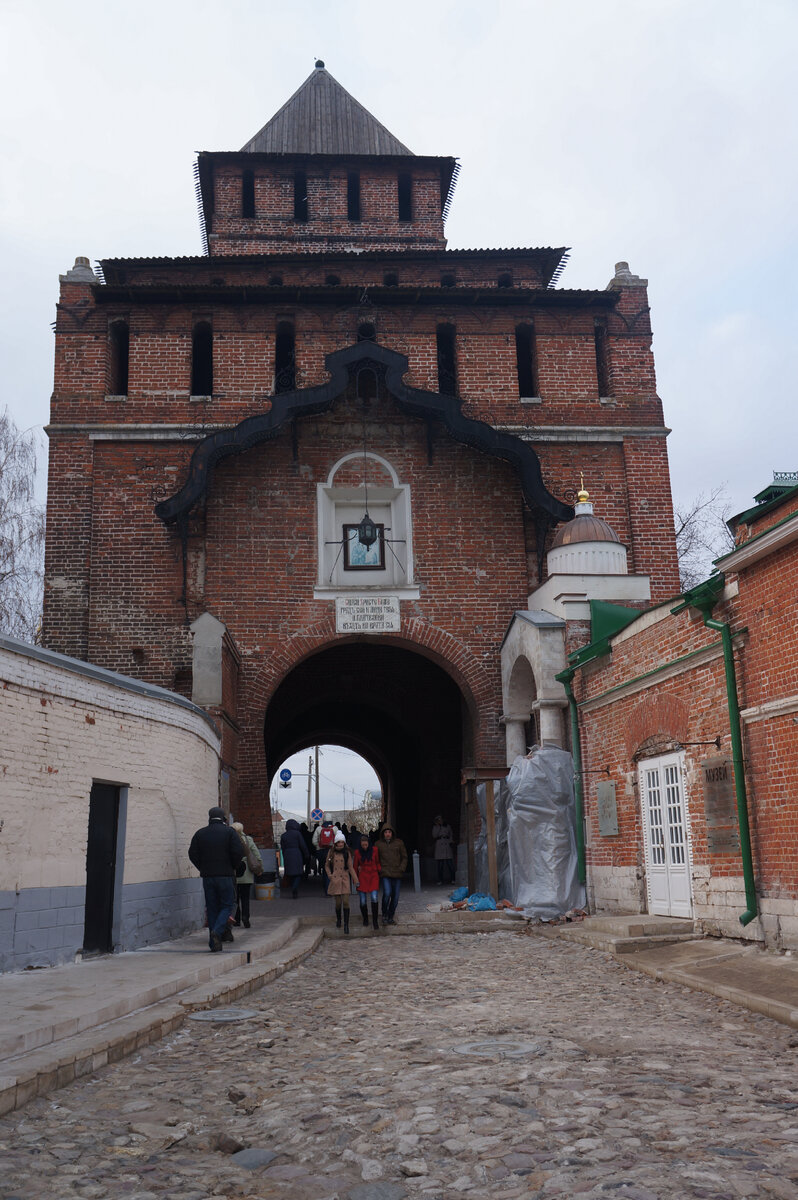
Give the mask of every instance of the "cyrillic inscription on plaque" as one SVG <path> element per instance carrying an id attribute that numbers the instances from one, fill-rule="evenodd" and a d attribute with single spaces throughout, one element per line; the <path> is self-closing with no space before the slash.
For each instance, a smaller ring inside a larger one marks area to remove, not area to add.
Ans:
<path id="1" fill-rule="evenodd" d="M 714 757 L 704 761 L 701 765 L 703 780 L 705 815 L 707 827 L 707 846 L 710 854 L 725 854 L 737 852 L 740 846 L 734 787 L 733 769 L 731 759 L 727 757 Z"/>
<path id="2" fill-rule="evenodd" d="M 603 836 L 613 836 L 618 834 L 617 807 L 615 785 L 615 781 L 599 781 L 596 788 L 599 832 Z"/>
<path id="3" fill-rule="evenodd" d="M 398 632 L 400 628 L 400 613 L 398 596 L 364 596 L 336 597 L 336 633 L 375 633 Z"/>

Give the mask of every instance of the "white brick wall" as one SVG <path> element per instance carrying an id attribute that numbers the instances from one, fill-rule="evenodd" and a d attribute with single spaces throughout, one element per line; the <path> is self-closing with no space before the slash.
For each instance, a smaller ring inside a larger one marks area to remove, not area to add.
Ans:
<path id="1" fill-rule="evenodd" d="M 54 655 L 44 662 L 20 644 L 20 650 L 0 646 L 0 885 L 0 891 L 84 884 L 89 798 L 94 779 L 129 787 L 123 883 L 184 878 L 194 874 L 185 853 L 193 831 L 207 821 L 207 809 L 217 802 L 219 739 L 201 712 L 168 695 L 142 695 L 123 677 L 89 678 Z"/>

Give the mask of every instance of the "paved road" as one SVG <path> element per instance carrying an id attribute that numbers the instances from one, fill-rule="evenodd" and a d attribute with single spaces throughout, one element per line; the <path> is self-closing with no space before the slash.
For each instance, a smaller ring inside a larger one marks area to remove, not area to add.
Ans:
<path id="1" fill-rule="evenodd" d="M 6 1200 L 124 1197 L 133 1200 L 275 1197 L 303 1200 L 397 1200 L 403 1197 L 592 1197 L 655 1200 L 662 1197 L 798 1197 L 798 1038 L 789 1028 L 701 994 L 659 984 L 586 947 L 524 935 L 494 933 L 326 942 L 311 960 L 245 1001 L 256 1015 L 242 1024 L 189 1023 L 169 1039 L 0 1121 L 0 1195 Z M 250 1170 L 234 1156 L 243 1147 L 257 1164 Z"/>

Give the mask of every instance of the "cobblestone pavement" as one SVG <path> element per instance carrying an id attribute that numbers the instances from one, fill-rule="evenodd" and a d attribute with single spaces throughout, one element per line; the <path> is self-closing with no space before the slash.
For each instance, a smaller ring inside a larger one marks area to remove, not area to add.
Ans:
<path id="1" fill-rule="evenodd" d="M 256 1016 L 240 1024 L 188 1022 L 171 1038 L 0 1120 L 0 1194 L 7 1200 L 125 1197 L 129 1200 L 278 1197 L 299 1200 L 399 1200 L 403 1197 L 620 1197 L 637 1200 L 665 1197 L 798 1197 L 798 1039 L 791 1029 L 699 993 L 657 983 L 586 947 L 522 935 L 493 933 L 326 942 L 305 964 L 244 1001 Z"/>

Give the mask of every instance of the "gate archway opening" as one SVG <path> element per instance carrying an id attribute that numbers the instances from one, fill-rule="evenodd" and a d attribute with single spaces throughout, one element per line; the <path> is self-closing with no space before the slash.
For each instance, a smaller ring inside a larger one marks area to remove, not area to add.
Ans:
<path id="1" fill-rule="evenodd" d="M 353 639 L 333 644 L 302 660 L 281 682 L 266 709 L 264 729 L 265 749 L 269 781 L 288 755 L 314 744 L 333 743 L 353 750 L 371 763 L 382 783 L 387 817 L 406 844 L 409 852 L 418 849 L 423 861 L 431 859 L 433 848 L 431 833 L 434 817 L 440 813 L 460 837 L 461 766 L 474 738 L 471 708 L 457 683 L 441 665 L 423 654 L 386 639 Z"/>

